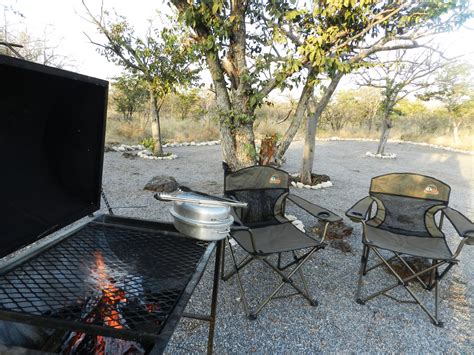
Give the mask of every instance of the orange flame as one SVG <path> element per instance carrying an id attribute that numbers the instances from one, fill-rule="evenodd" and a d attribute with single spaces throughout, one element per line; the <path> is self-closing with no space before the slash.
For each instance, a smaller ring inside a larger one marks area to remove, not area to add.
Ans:
<path id="1" fill-rule="evenodd" d="M 102 254 L 99 252 L 95 252 L 95 258 L 97 269 L 97 276 L 100 288 L 102 292 L 103 296 L 101 301 L 104 307 L 104 314 L 102 315 L 106 324 L 114 328 L 121 329 L 123 328 L 121 321 L 120 314 L 115 306 L 119 303 L 127 301 L 124 291 L 119 289 L 114 286 L 114 282 L 107 273 L 106 268 Z"/>

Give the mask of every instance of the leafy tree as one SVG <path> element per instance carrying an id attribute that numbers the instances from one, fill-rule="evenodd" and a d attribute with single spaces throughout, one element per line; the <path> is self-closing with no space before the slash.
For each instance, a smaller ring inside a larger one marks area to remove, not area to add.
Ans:
<path id="1" fill-rule="evenodd" d="M 148 95 L 146 87 L 142 81 L 135 76 L 128 74 L 124 74 L 114 80 L 113 85 L 114 93 L 112 97 L 116 110 L 123 115 L 124 120 L 131 121 L 133 118 L 134 113 L 142 111 Z"/>
<path id="2" fill-rule="evenodd" d="M 310 184 L 311 180 L 311 174 L 313 169 L 316 129 L 320 118 L 338 85 L 342 77 L 349 72 L 361 67 L 370 66 L 374 54 L 396 50 L 416 48 L 425 46 L 419 40 L 440 32 L 448 31 L 460 25 L 473 15 L 465 1 L 425 1 L 421 2 L 411 1 L 395 1 L 382 4 L 377 2 L 372 14 L 369 10 L 367 19 L 360 24 L 360 33 L 351 37 L 354 39 L 344 50 L 339 53 L 340 65 L 327 71 L 329 82 L 328 86 L 323 88 L 321 97 L 317 104 L 315 109 L 308 119 L 307 124 L 301 169 L 301 182 Z"/>
<path id="3" fill-rule="evenodd" d="M 411 94 L 422 89 L 426 89 L 433 83 L 432 74 L 445 66 L 447 62 L 437 55 L 434 50 L 424 50 L 410 57 L 407 50 L 396 51 L 394 57 L 380 60 L 377 66 L 361 73 L 361 85 L 372 87 L 382 90 L 382 97 L 381 108 L 382 114 L 381 135 L 376 154 L 383 154 L 390 131 L 393 126 L 394 110 L 396 104 Z"/>
<path id="4" fill-rule="evenodd" d="M 160 31 L 151 27 L 145 37 L 141 38 L 136 35 L 134 30 L 123 16 L 118 16 L 114 19 L 110 19 L 110 14 L 102 9 L 98 16 L 93 15 L 83 0 L 83 4 L 88 18 L 97 28 L 102 36 L 104 42 L 96 42 L 89 38 L 91 42 L 97 46 L 100 53 L 110 61 L 123 67 L 130 74 L 146 84 L 152 116 L 152 132 L 153 138 L 156 142 L 154 150 L 154 155 L 163 155 L 161 138 L 160 111 L 166 96 L 171 93 L 176 92 L 178 88 L 185 87 L 197 81 L 198 69 L 191 66 L 192 63 L 197 61 L 192 48 L 187 41 L 188 35 L 185 31 L 175 26 L 169 26 Z"/>
<path id="5" fill-rule="evenodd" d="M 424 100 L 437 100 L 441 102 L 447 110 L 450 118 L 453 135 L 453 142 L 455 145 L 459 144 L 459 129 L 462 124 L 472 118 L 470 109 L 474 100 L 474 94 L 472 82 L 472 66 L 465 63 L 452 63 L 437 75 L 436 79 L 429 91 L 418 96 Z"/>
<path id="6" fill-rule="evenodd" d="M 360 126 L 365 119 L 369 120 L 375 105 L 364 97 L 356 90 L 344 90 L 339 91 L 334 102 L 328 104 L 322 116 L 322 123 L 328 123 L 331 127 L 333 131 L 341 131 L 348 123 L 359 123 Z M 375 112 L 378 110 L 375 106 Z"/>
<path id="7" fill-rule="evenodd" d="M 414 46 L 413 38 L 406 38 L 406 29 L 414 29 L 458 6 L 458 1 L 401 1 L 380 2 L 373 0 L 334 0 L 300 3 L 289 0 L 268 1 L 260 0 L 170 0 L 178 10 L 181 19 L 193 30 L 193 37 L 204 56 L 213 81 L 219 113 L 221 140 L 224 159 L 233 170 L 256 163 L 253 125 L 256 119 L 255 110 L 265 102 L 269 93 L 277 88 L 281 89 L 302 84 L 303 89 L 289 129 L 278 149 L 278 156 L 282 157 L 303 119 L 307 105 L 315 87 L 322 79 L 328 77 L 333 80 L 316 111 L 317 116 L 321 114 L 342 75 L 351 71 L 364 58 L 380 50 L 401 46 L 400 41 L 406 40 L 403 46 Z"/>
<path id="8" fill-rule="evenodd" d="M 174 111 L 177 113 L 178 119 L 183 120 L 190 117 L 192 111 L 196 111 L 196 113 L 202 113 L 202 109 L 198 108 L 198 104 L 200 100 L 198 93 L 198 89 L 195 88 L 185 92 L 177 92 L 176 99 L 174 103 Z"/>

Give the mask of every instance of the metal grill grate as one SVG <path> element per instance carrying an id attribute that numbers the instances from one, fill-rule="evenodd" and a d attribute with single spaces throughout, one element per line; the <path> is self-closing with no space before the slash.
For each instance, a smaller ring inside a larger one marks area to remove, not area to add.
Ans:
<path id="1" fill-rule="evenodd" d="M 173 233 L 149 230 L 143 230 L 99 223 L 90 223 L 53 247 L 0 277 L 0 317 L 2 313 L 17 314 L 21 314 L 24 322 L 26 316 L 31 316 L 34 323 L 41 319 L 41 326 L 48 327 L 48 321 L 60 320 L 63 327 L 72 330 L 79 329 L 127 339 L 148 339 L 156 338 L 168 316 L 175 306 L 207 248 L 208 244 Z"/>

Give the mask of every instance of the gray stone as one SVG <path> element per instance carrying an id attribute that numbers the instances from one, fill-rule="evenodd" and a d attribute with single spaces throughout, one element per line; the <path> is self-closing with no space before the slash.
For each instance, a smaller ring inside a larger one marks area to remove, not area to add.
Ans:
<path id="1" fill-rule="evenodd" d="M 147 190 L 157 192 L 172 192 L 176 190 L 180 186 L 177 182 L 174 177 L 170 176 L 160 175 L 154 177 L 145 185 L 144 190 Z"/>
<path id="2" fill-rule="evenodd" d="M 124 152 L 123 151 L 122 156 L 129 159 L 136 159 L 138 155 L 137 154 L 136 152 Z"/>
<path id="3" fill-rule="evenodd" d="M 343 252 L 344 253 L 352 253 L 352 249 L 350 245 L 350 244 L 343 240 L 338 239 L 330 241 L 330 245 L 331 247 L 339 250 Z"/>

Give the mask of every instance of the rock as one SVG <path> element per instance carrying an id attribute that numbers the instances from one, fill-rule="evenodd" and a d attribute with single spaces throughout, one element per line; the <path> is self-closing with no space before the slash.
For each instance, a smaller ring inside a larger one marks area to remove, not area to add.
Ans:
<path id="1" fill-rule="evenodd" d="M 331 181 L 325 181 L 327 182 L 323 182 L 320 184 L 322 188 L 331 187 L 333 185 Z"/>
<path id="2" fill-rule="evenodd" d="M 330 223 L 326 234 L 326 240 L 340 240 L 348 237 L 352 235 L 353 228 L 347 225 L 342 221 Z M 320 236 L 324 229 L 324 222 L 318 222 L 318 224 L 310 228 L 309 232 Z"/>
<path id="3" fill-rule="evenodd" d="M 105 144 L 104 148 L 104 152 L 113 152 L 115 151 L 114 146 L 113 144 Z"/>
<path id="4" fill-rule="evenodd" d="M 176 190 L 180 186 L 177 182 L 174 177 L 170 176 L 160 175 L 154 177 L 145 185 L 144 190 L 147 190 L 157 192 L 172 192 Z"/>
<path id="5" fill-rule="evenodd" d="M 303 188 L 304 184 L 300 182 L 297 182 L 296 184 L 298 188 Z"/>
<path id="6" fill-rule="evenodd" d="M 311 185 L 304 185 L 303 187 L 307 189 L 310 189 L 311 187 Z"/>
<path id="7" fill-rule="evenodd" d="M 123 151 L 122 156 L 128 159 L 136 159 L 138 155 L 137 153 L 133 152 L 124 152 Z"/>
<path id="8" fill-rule="evenodd" d="M 297 187 L 297 186 L 296 182 L 292 181 L 291 180 L 291 185 L 295 187 Z"/>
<path id="9" fill-rule="evenodd" d="M 345 241 L 340 239 L 335 239 L 337 240 L 332 240 L 330 244 L 331 247 L 342 251 L 344 253 L 352 253 L 352 249 L 350 245 L 350 244 Z"/>
<path id="10" fill-rule="evenodd" d="M 311 174 L 312 185 L 317 185 L 321 183 L 328 182 L 330 181 L 330 177 L 328 175 L 320 174 Z"/>
<path id="11" fill-rule="evenodd" d="M 416 272 L 423 270 L 431 266 L 431 263 L 427 259 L 419 257 L 413 256 L 402 256 L 402 257 L 412 269 Z M 393 269 L 403 278 L 411 276 L 412 274 L 408 268 L 398 259 L 393 259 L 390 263 Z M 427 284 L 430 280 L 431 274 L 432 273 L 428 272 L 420 277 Z M 391 274 L 390 270 L 384 266 L 384 270 L 389 274 Z M 408 282 L 415 282 L 418 280 L 414 279 Z"/>

